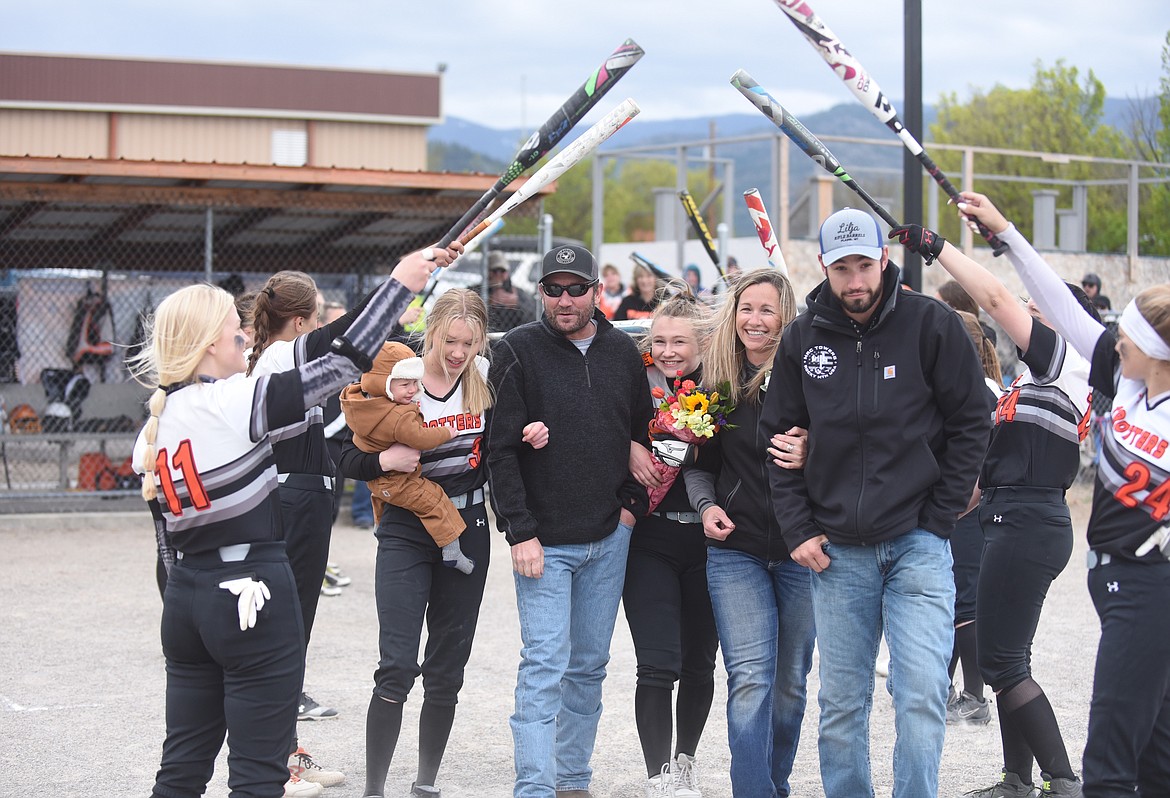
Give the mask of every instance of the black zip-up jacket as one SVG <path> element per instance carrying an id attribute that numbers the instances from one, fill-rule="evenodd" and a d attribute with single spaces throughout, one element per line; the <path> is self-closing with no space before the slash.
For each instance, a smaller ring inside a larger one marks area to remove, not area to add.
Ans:
<path id="1" fill-rule="evenodd" d="M 823 532 L 835 544 L 864 545 L 890 540 L 919 526 L 946 539 L 968 503 L 984 457 L 991 425 L 992 405 L 976 352 L 957 315 L 938 300 L 899 287 L 899 270 L 891 264 L 885 269 L 882 299 L 868 326 L 861 332 L 847 315 L 825 281 L 807 296 L 807 309 L 787 328 L 777 352 L 761 418 L 764 437 L 797 425 L 809 429 L 809 452 L 803 471 L 768 467 L 774 507 L 790 550 Z"/>
<path id="2" fill-rule="evenodd" d="M 596 334 L 585 356 L 544 318 L 513 329 L 494 346 L 489 378 L 497 399 L 485 435 L 491 501 L 499 527 L 512 545 L 537 537 L 543 546 L 587 543 L 604 539 L 616 529 L 623 506 L 637 517 L 645 514 L 648 504 L 645 490 L 629 474 L 630 441 L 648 445 L 648 426 L 652 409 L 645 367 L 632 338 L 613 327 L 599 310 L 594 312 Z M 549 428 L 549 443 L 538 450 L 521 441 L 524 425 L 542 420 Z"/>
<path id="3" fill-rule="evenodd" d="M 712 450 L 713 457 L 706 461 L 700 459 L 698 469 L 686 471 L 688 492 L 697 510 L 701 512 L 711 506 L 710 489 L 702 485 L 713 481 L 714 503 L 720 506 L 736 527 L 725 540 L 707 539 L 707 546 L 741 551 L 768 562 L 776 562 L 789 559 L 789 551 L 773 508 L 768 471 L 776 469 L 766 452 L 770 436 L 763 433 L 760 423 L 761 405 L 746 399 L 737 405 L 727 417 L 731 426 L 722 430 L 703 448 Z M 741 380 L 746 385 L 756 374 L 756 368 L 747 365 Z M 704 480 L 700 470 L 709 470 L 715 475 Z"/>

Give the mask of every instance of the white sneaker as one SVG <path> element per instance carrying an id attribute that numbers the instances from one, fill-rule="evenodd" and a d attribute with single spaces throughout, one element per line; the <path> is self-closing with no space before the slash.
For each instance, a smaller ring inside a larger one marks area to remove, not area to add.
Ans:
<path id="1" fill-rule="evenodd" d="M 345 782 L 345 774 L 339 771 L 327 770 L 317 764 L 309 753 L 303 747 L 299 747 L 288 759 L 289 773 L 303 781 L 318 784 L 324 787 L 335 786 Z"/>
<path id="2" fill-rule="evenodd" d="M 645 798 L 673 798 L 676 796 L 671 771 L 671 763 L 663 764 L 661 773 L 649 778 L 646 783 L 645 794 Z"/>
<path id="3" fill-rule="evenodd" d="M 702 798 L 699 782 L 699 777 L 694 758 L 686 754 L 680 753 L 671 765 L 671 770 L 673 781 L 673 795 L 677 798 Z"/>
<path id="4" fill-rule="evenodd" d="M 321 798 L 325 788 L 318 784 L 302 780 L 298 777 L 290 773 L 290 778 L 286 783 L 284 789 L 284 794 L 285 798 Z"/>

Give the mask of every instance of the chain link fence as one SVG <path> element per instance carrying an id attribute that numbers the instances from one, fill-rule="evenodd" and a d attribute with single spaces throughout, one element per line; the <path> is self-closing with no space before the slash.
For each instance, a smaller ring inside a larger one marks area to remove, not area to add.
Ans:
<path id="1" fill-rule="evenodd" d="M 125 202 L 97 204 L 0 199 L 0 403 L 4 418 L 0 441 L 0 504 L 7 513 L 31 509 L 29 502 L 137 496 L 138 480 L 128 464 L 133 442 L 145 418 L 147 389 L 132 381 L 126 358 L 143 344 L 144 322 L 161 300 L 180 287 L 202 282 L 217 284 L 235 295 L 260 289 L 271 274 L 289 268 L 312 275 L 325 299 L 351 306 L 384 279 L 401 255 L 433 243 L 472 200 L 464 196 L 420 193 L 390 212 L 306 207 L 303 195 L 295 207 L 207 206 L 159 203 L 157 187 L 139 200 L 128 190 Z M 483 254 L 443 276 L 432 296 L 453 285 L 484 286 Z M 536 246 L 536 238 L 498 242 L 495 248 L 517 266 L 531 264 L 535 251 L 515 248 Z M 539 211 L 539 202 L 512 212 L 522 218 Z"/>

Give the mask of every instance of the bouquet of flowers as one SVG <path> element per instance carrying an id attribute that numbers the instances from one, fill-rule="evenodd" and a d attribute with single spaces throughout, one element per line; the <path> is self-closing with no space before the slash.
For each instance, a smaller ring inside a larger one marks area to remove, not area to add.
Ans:
<path id="1" fill-rule="evenodd" d="M 726 416 L 733 408 L 724 401 L 730 389 L 722 385 L 710 392 L 701 391 L 692 380 L 683 380 L 680 370 L 673 383 L 673 393 L 669 394 L 660 387 L 652 388 L 652 396 L 660 402 L 649 426 L 655 468 L 663 479 L 662 487 L 648 490 L 651 512 L 655 509 L 671 488 L 681 467 L 695 462 L 695 447 L 710 439 L 722 428 L 728 426 Z"/>

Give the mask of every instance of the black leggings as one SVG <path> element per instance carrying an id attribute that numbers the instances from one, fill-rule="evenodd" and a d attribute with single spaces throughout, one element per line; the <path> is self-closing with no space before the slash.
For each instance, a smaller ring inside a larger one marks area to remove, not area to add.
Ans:
<path id="1" fill-rule="evenodd" d="M 670 694 L 676 680 L 679 684 L 676 750 L 693 756 L 711 705 L 718 638 L 706 578 L 706 549 L 701 524 L 684 524 L 654 515 L 638 520 L 628 555 L 623 601 L 637 656 L 637 686 L 635 713 L 648 774 L 655 775 L 670 758 L 671 720 Z"/>
<path id="2" fill-rule="evenodd" d="M 490 541 L 485 506 L 481 503 L 459 511 L 468 529 L 460 536 L 461 551 L 476 562 L 472 574 L 465 574 L 442 564 L 441 552 L 414 513 L 386 504 L 376 534 L 378 542 L 375 588 L 379 622 L 380 663 L 375 675 L 375 695 L 396 702 L 404 702 L 417 676 L 422 673 L 425 699 L 439 706 L 454 706 L 463 683 L 465 665 L 470 655 L 489 565 Z M 428 635 L 421 669 L 416 659 L 425 618 Z"/>
<path id="3" fill-rule="evenodd" d="M 1008 689 L 1031 676 L 1031 648 L 1049 586 L 1067 565 L 1072 551 L 1073 534 L 1069 510 L 1059 489 L 1029 488 L 994 488 L 985 490 L 978 512 L 985 539 L 977 593 L 977 643 L 979 666 L 985 681 L 997 692 Z"/>

